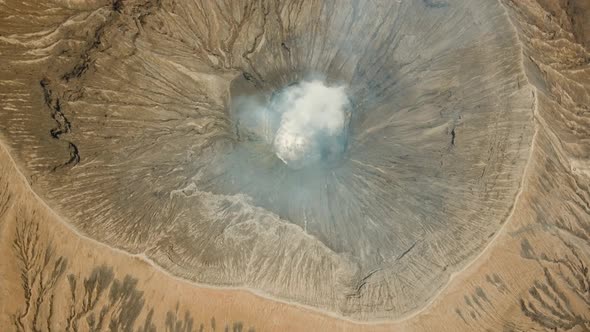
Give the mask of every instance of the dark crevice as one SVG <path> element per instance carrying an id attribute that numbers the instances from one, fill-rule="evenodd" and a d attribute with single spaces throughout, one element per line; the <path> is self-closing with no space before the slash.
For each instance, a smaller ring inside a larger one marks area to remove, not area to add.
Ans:
<path id="1" fill-rule="evenodd" d="M 146 24 L 146 19 L 153 14 L 155 9 L 161 8 L 162 4 L 162 0 L 146 0 L 145 3 L 137 5 L 129 12 L 132 16 L 137 18 L 137 20 L 142 26 Z"/>
<path id="2" fill-rule="evenodd" d="M 396 261 L 400 260 L 401 259 L 405 256 L 415 247 L 418 242 L 417 240 L 416 242 L 415 242 L 405 251 L 397 258 L 396 257 Z"/>
<path id="3" fill-rule="evenodd" d="M 61 107 L 60 99 L 56 98 L 55 104 L 53 107 L 52 118 L 58 123 L 58 127 L 50 130 L 51 136 L 56 139 L 59 139 L 61 135 L 69 133 L 71 129 L 71 125 L 70 121 L 66 118 L 62 112 Z"/>
<path id="4" fill-rule="evenodd" d="M 114 11 L 120 13 L 122 13 L 121 12 L 123 8 L 123 1 L 121 0 L 113 0 L 112 5 L 113 12 Z"/>
<path id="5" fill-rule="evenodd" d="M 283 42 L 284 43 L 281 43 L 282 48 L 289 53 L 290 53 L 290 49 L 287 45 L 287 44 Z"/>
<path id="6" fill-rule="evenodd" d="M 369 279 L 371 277 L 376 273 L 382 270 L 381 268 L 374 270 L 370 272 L 359 281 L 355 288 L 353 292 L 348 294 L 347 295 L 348 298 L 359 298 L 361 294 L 362 289 L 366 286 L 367 282 Z"/>
<path id="7" fill-rule="evenodd" d="M 79 151 L 76 145 L 70 142 L 69 143 L 70 159 L 64 164 L 61 166 L 73 166 L 79 163 L 80 162 L 80 158 Z"/>
<path id="8" fill-rule="evenodd" d="M 61 77 L 64 81 L 68 82 L 75 78 L 80 78 L 90 67 L 93 63 L 91 56 L 91 52 L 102 44 L 101 39 L 108 22 L 107 20 L 106 22 L 100 25 L 95 32 L 94 37 L 92 41 L 88 46 L 82 53 L 80 60 L 74 67 L 72 70 L 66 73 Z"/>
<path id="9" fill-rule="evenodd" d="M 110 15 L 96 29 L 92 39 L 81 53 L 79 62 L 68 72 L 62 75 L 61 79 L 67 82 L 73 79 L 82 77 L 94 63 L 92 55 L 103 43 L 103 38 L 107 29 L 124 10 L 124 4 L 122 0 L 113 0 L 111 5 L 112 11 Z M 142 6 L 138 6 L 132 10 L 132 15 L 138 18 L 138 21 L 144 24 L 144 17 L 148 16 L 151 12 L 150 10 L 154 3 L 151 1 Z M 159 6 L 160 4 L 159 0 L 154 2 Z"/>
<path id="10" fill-rule="evenodd" d="M 70 133 L 72 127 L 70 122 L 63 112 L 61 102 L 59 97 L 54 97 L 52 89 L 50 87 L 50 82 L 46 77 L 40 81 L 40 85 L 43 91 L 44 102 L 50 111 L 52 119 L 56 122 L 56 127 L 50 129 L 50 134 L 53 139 L 61 140 L 62 135 Z M 53 170 L 67 166 L 74 166 L 80 162 L 80 157 L 78 147 L 72 142 L 66 140 L 70 154 L 69 160 L 62 164 L 54 167 Z"/>
<path id="11" fill-rule="evenodd" d="M 261 88 L 262 86 L 261 82 L 254 76 L 253 75 L 249 73 L 244 71 L 242 74 L 245 80 L 246 79 L 248 81 L 253 83 L 256 88 Z"/>
<path id="12" fill-rule="evenodd" d="M 95 31 L 92 39 L 83 50 L 77 64 L 69 71 L 61 75 L 61 80 L 67 83 L 75 79 L 80 78 L 93 66 L 94 60 L 93 53 L 99 49 L 104 43 L 103 39 L 108 28 L 113 22 L 126 8 L 122 0 L 113 0 L 111 4 L 113 12 L 103 23 L 99 25 Z M 45 78 L 40 81 L 43 92 L 45 105 L 50 109 L 52 117 L 57 124 L 56 127 L 50 130 L 51 137 L 58 140 L 62 139 L 62 135 L 70 133 L 72 126 L 70 122 L 63 112 L 62 107 L 62 103 L 60 97 L 55 96 L 50 86 L 50 80 Z M 153 14 L 153 9 L 161 6 L 161 0 L 156 0 L 152 1 L 147 1 L 142 5 L 131 8 L 129 14 L 137 19 L 143 24 L 147 16 Z M 69 160 L 64 163 L 53 168 L 53 170 L 63 167 L 70 166 L 74 166 L 80 162 L 79 148 L 72 141 L 67 141 L 70 154 Z M 77 89 L 70 89 L 71 92 Z"/>

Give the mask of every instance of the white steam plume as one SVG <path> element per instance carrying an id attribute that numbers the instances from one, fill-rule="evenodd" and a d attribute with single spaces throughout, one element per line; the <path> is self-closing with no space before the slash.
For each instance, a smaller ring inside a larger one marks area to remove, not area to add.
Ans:
<path id="1" fill-rule="evenodd" d="M 292 168 L 300 168 L 319 160 L 322 152 L 322 140 L 327 137 L 338 137 L 342 135 L 346 125 L 349 102 L 344 87 L 329 87 L 320 81 L 303 82 L 285 89 L 281 92 L 280 99 L 274 110 L 282 113 L 279 127 L 274 138 L 273 145 L 276 155 L 284 162 Z"/>

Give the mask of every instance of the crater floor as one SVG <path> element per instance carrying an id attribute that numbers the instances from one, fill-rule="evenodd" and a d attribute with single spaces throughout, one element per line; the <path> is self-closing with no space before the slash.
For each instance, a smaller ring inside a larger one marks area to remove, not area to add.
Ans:
<path id="1" fill-rule="evenodd" d="M 43 0 L 32 2 L 0 0 L 0 192 L 0 246 L 6 254 L 0 261 L 2 287 L 0 324 L 16 331 L 191 330 L 408 330 L 467 331 L 590 330 L 590 158 L 590 6 L 583 0 L 422 1 L 290 0 L 192 1 L 168 0 L 90 1 Z"/>

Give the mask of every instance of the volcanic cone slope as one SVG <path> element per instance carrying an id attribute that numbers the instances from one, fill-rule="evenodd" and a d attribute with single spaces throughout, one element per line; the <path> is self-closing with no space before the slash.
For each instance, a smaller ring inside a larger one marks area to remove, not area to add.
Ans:
<path id="1" fill-rule="evenodd" d="M 424 306 L 456 272 L 483 250 L 511 212 L 530 151 L 533 129 L 534 94 L 523 72 L 521 47 L 504 8 L 494 0 L 388 1 L 325 0 L 187 1 L 161 0 L 65 2 L 41 1 L 32 8 L 7 0 L 20 14 L 2 10 L 0 17 L 10 23 L 11 34 L 0 35 L 0 58 L 10 64 L 1 68 L 0 92 L 8 97 L 0 113 L 0 132 L 36 191 L 49 205 L 81 232 L 101 242 L 150 259 L 177 276 L 209 285 L 246 287 L 260 293 L 365 320 L 397 318 Z M 344 150 L 336 159 L 295 169 L 281 161 L 261 133 L 272 126 L 254 121 L 272 104 L 273 95 L 294 84 L 314 80 L 345 89 L 349 103 Z M 242 123 L 244 113 L 254 127 Z"/>

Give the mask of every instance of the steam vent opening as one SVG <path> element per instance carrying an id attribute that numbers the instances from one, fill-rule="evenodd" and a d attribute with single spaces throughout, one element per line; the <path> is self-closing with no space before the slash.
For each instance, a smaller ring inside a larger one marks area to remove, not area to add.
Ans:
<path id="1" fill-rule="evenodd" d="M 238 98 L 234 98 L 234 117 L 236 132 L 239 141 L 244 142 L 251 140 L 264 142 L 285 165 L 294 170 L 298 170 L 307 167 L 326 167 L 334 164 L 342 158 L 346 149 L 352 110 L 345 86 L 339 85 L 330 86 L 319 80 L 305 80 L 289 84 L 272 92 L 266 103 L 262 104 L 256 102 L 261 96 L 256 94 L 247 96 L 243 95 Z"/>
<path id="2" fill-rule="evenodd" d="M 350 105 L 344 87 L 328 87 L 318 80 L 310 82 L 303 82 L 283 89 L 276 97 L 272 110 L 280 114 L 280 122 L 273 141 L 274 152 L 286 164 L 292 168 L 297 169 L 317 162 L 333 159 L 340 155 L 344 152 L 347 128 L 350 117 Z"/>
<path id="3" fill-rule="evenodd" d="M 112 330 L 157 331 L 196 324 L 203 316 L 217 319 L 197 324 L 202 330 L 311 331 L 349 330 L 474 331 L 587 330 L 590 253 L 590 109 L 590 0 L 0 0 L 0 253 L 1 308 L 0 325 L 8 331 Z"/>

